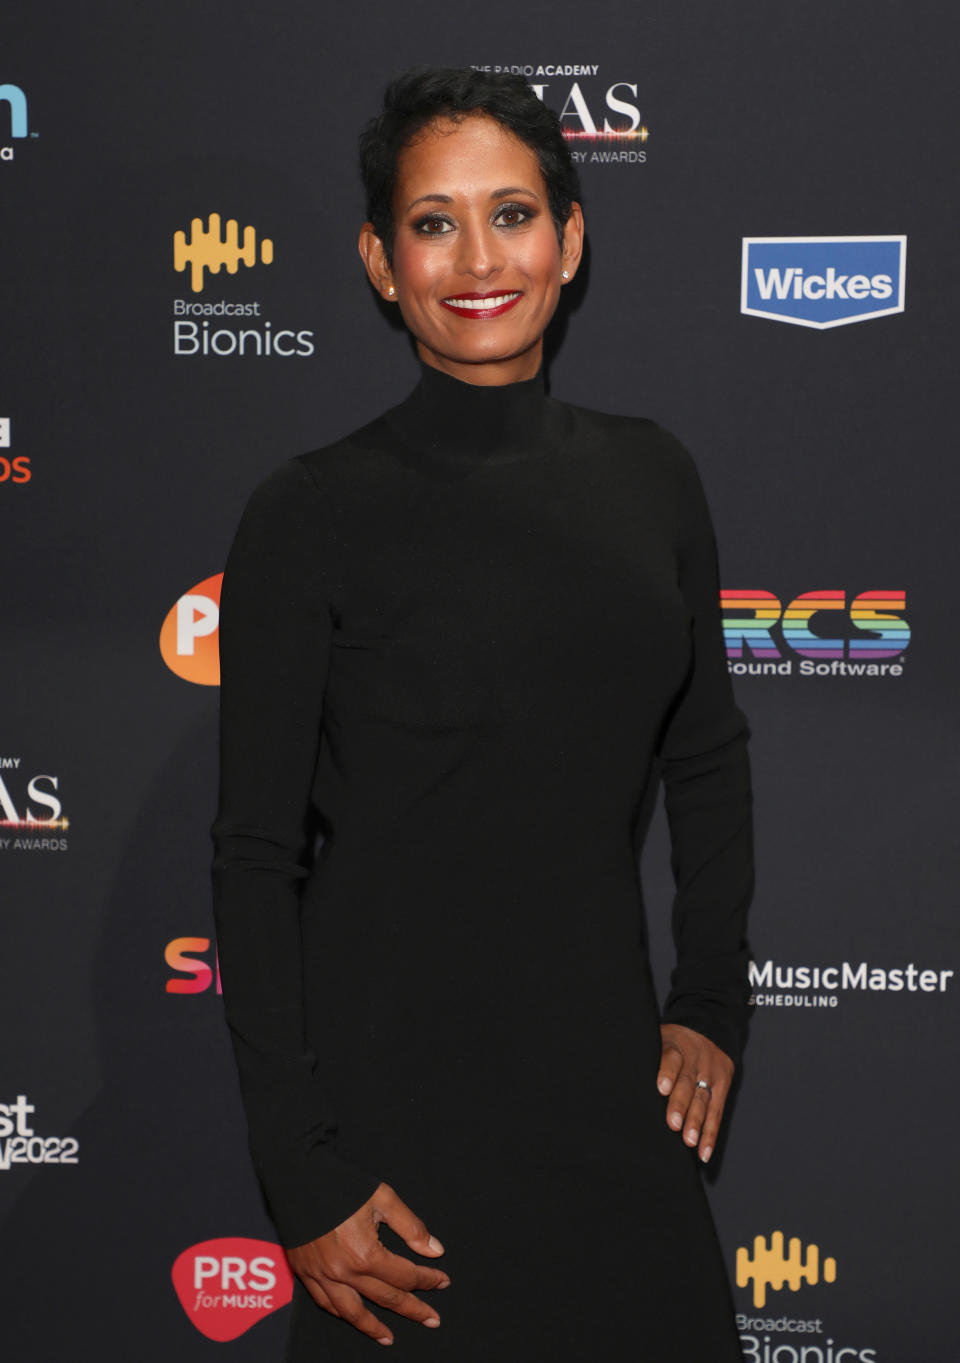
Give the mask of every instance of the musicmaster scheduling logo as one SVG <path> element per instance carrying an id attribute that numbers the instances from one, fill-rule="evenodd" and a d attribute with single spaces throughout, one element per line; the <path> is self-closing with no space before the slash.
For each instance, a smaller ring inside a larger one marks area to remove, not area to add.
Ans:
<path id="1" fill-rule="evenodd" d="M 744 1360 L 748 1363 L 877 1363 L 876 1348 L 843 1345 L 830 1334 L 822 1317 L 798 1318 L 787 1315 L 756 1316 L 739 1311 L 736 1318 Z M 819 1246 L 812 1242 L 804 1249 L 799 1237 L 791 1237 L 785 1251 L 784 1234 L 778 1230 L 771 1233 L 769 1247 L 765 1236 L 754 1237 L 752 1256 L 747 1247 L 741 1246 L 736 1249 L 735 1278 L 737 1288 L 743 1289 L 753 1285 L 752 1304 L 755 1311 L 767 1307 L 767 1291 L 780 1292 L 786 1285 L 794 1295 L 804 1287 L 816 1288 L 837 1283 L 837 1264 L 835 1258 L 821 1254 Z M 774 1337 L 778 1335 L 804 1336 L 802 1343 L 780 1342 Z"/>
<path id="2" fill-rule="evenodd" d="M 0 851 L 68 851 L 67 837 L 62 836 L 70 825 L 64 814 L 57 775 L 46 773 L 28 774 L 20 757 L 0 756 Z"/>
<path id="3" fill-rule="evenodd" d="M 748 1001 L 751 1006 L 787 1008 L 836 1008 L 840 995 L 845 993 L 894 994 L 945 994 L 955 974 L 954 968 L 921 968 L 911 962 L 904 966 L 883 967 L 864 961 L 822 965 L 781 965 L 769 959 L 761 964 L 750 960 L 748 970 L 751 993 Z"/>
<path id="4" fill-rule="evenodd" d="M 227 1237 L 194 1244 L 179 1255 L 172 1266 L 171 1277 L 176 1294 L 189 1320 L 202 1335 L 217 1342 L 227 1342 L 238 1338 L 264 1317 L 287 1305 L 292 1298 L 293 1278 L 280 1244 L 241 1237 Z"/>
<path id="5" fill-rule="evenodd" d="M 741 312 L 747 315 L 818 329 L 826 329 L 904 312 L 906 235 L 861 237 L 757 237 L 743 238 L 741 268 Z"/>
<path id="6" fill-rule="evenodd" d="M 223 576 L 222 572 L 202 581 L 180 597 L 166 615 L 159 636 L 160 651 L 165 663 L 177 676 L 196 684 L 218 686 L 220 678 L 218 636 L 220 595 Z"/>
<path id="7" fill-rule="evenodd" d="M 843 588 L 801 592 L 784 608 L 779 597 L 763 589 L 724 589 L 719 593 L 729 671 L 735 675 L 823 677 L 897 677 L 903 674 L 903 656 L 912 635 L 905 616 L 905 590 L 869 590 L 852 597 Z"/>
<path id="8" fill-rule="evenodd" d="M 1 83 L 0 88 L 0 105 L 6 104 L 9 117 L 9 141 L 5 141 L 4 113 L 0 110 L 0 163 L 15 161 L 15 141 L 38 137 L 38 133 L 28 130 L 28 108 L 26 95 L 22 88 L 12 83 Z"/>
<path id="9" fill-rule="evenodd" d="M 539 98 L 557 113 L 574 162 L 622 165 L 644 165 L 647 160 L 646 144 L 650 134 L 643 118 L 638 100 L 638 84 L 635 80 L 602 78 L 597 63 L 534 63 L 507 65 L 472 65 L 472 69 L 489 72 L 510 72 L 524 76 Z"/>
<path id="10" fill-rule="evenodd" d="M 261 301 L 219 299 L 212 301 L 180 298 L 174 299 L 174 354 L 178 356 L 273 358 L 309 357 L 315 353 L 314 330 L 274 327 L 272 321 L 264 319 Z M 204 292 L 207 274 L 219 276 L 222 269 L 229 275 L 237 276 L 241 262 L 246 270 L 274 264 L 274 239 L 261 235 L 258 258 L 256 228 L 245 225 L 241 243 L 239 222 L 231 217 L 223 224 L 219 213 L 209 213 L 206 228 L 198 216 L 191 220 L 189 239 L 182 228 L 173 233 L 173 267 L 178 274 L 185 274 L 189 265 L 190 290 L 194 295 Z M 256 318 L 256 325 L 233 325 L 233 320 Z"/>

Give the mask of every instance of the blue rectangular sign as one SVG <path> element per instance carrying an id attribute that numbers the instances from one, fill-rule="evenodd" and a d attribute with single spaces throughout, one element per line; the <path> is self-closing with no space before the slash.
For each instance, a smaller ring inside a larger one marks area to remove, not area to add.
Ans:
<path id="1" fill-rule="evenodd" d="M 742 255 L 741 310 L 744 314 L 820 329 L 838 326 L 904 311 L 906 235 L 895 236 L 843 237 L 744 238 Z"/>

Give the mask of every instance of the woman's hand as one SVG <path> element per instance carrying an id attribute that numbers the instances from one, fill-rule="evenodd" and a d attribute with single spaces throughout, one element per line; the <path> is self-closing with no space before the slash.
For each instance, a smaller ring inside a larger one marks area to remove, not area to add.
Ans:
<path id="1" fill-rule="evenodd" d="M 380 1241 L 377 1226 L 383 1220 L 417 1253 L 427 1255 L 443 1254 L 444 1248 L 387 1183 L 381 1183 L 372 1195 L 354 1214 L 329 1232 L 305 1244 L 286 1250 L 288 1261 L 317 1304 L 383 1344 L 393 1343 L 393 1333 L 364 1305 L 360 1294 L 381 1305 L 433 1328 L 441 1324 L 436 1310 L 413 1295 L 414 1290 L 449 1287 L 450 1280 L 445 1271 L 414 1263 L 404 1256 L 390 1252 Z"/>
<path id="2" fill-rule="evenodd" d="M 716 1144 L 717 1134 L 734 1072 L 734 1062 L 724 1051 L 702 1034 L 680 1024 L 661 1024 L 662 1052 L 657 1082 L 659 1092 L 670 1097 L 666 1111 L 667 1124 L 675 1131 L 683 1130 L 683 1139 L 691 1148 L 699 1143 L 699 1157 L 706 1164 Z M 697 1087 L 702 1079 L 710 1088 Z"/>

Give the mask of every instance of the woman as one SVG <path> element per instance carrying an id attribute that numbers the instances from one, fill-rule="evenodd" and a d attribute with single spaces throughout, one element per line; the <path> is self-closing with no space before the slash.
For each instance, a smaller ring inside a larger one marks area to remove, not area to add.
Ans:
<path id="1" fill-rule="evenodd" d="M 400 75 L 360 141 L 369 215 L 358 244 L 371 284 L 400 314 L 416 341 L 421 378 L 406 400 L 335 444 L 284 462 L 254 490 L 227 560 L 221 606 L 221 797 L 214 833 L 215 906 L 222 982 L 257 1170 L 296 1276 L 288 1359 L 365 1359 L 375 1339 L 411 1360 L 739 1361 L 729 1287 L 697 1167 L 710 1158 L 744 1033 L 747 991 L 744 921 L 754 879 L 747 721 L 734 703 L 724 660 L 713 530 L 694 463 L 676 440 L 653 422 L 582 409 L 545 395 L 542 335 L 580 261 L 584 227 L 574 171 L 558 121 L 521 78 L 434 67 Z M 658 1014 L 645 951 L 637 865 L 649 799 L 662 775 L 672 840 L 678 961 L 663 1014 Z M 325 837 L 313 858 L 310 814 Z"/>

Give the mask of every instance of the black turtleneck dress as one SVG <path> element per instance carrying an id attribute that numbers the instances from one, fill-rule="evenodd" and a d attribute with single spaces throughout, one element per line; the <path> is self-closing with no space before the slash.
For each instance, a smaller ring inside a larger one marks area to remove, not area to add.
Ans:
<path id="1" fill-rule="evenodd" d="M 688 452 L 654 421 L 599 413 L 546 396 L 543 375 L 500 387 L 472 386 L 421 362 L 421 379 L 406 400 L 338 442 L 282 463 L 253 490 L 226 563 L 221 602 L 221 776 L 214 838 L 214 904 L 223 994 L 256 1165 L 282 1245 L 297 1246 L 334 1228 L 387 1182 L 446 1246 L 441 1258 L 420 1257 L 383 1224 L 386 1247 L 449 1272 L 450 1288 L 419 1293 L 442 1321 L 434 1330 L 366 1301 L 394 1333 L 394 1359 L 488 1363 L 740 1363 L 731 1296 L 695 1153 L 668 1126 L 656 1082 L 662 1019 L 698 1029 L 739 1060 L 747 1009 L 746 913 L 754 881 L 747 721 L 733 699 L 723 648 L 714 535 L 699 476 Z M 677 960 L 668 997 L 658 1009 L 648 966 L 638 865 L 647 801 L 662 778 L 671 839 Z M 317 1305 L 297 1280 L 286 1358 L 322 1363 L 372 1359 L 383 1346 Z"/>

